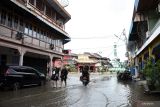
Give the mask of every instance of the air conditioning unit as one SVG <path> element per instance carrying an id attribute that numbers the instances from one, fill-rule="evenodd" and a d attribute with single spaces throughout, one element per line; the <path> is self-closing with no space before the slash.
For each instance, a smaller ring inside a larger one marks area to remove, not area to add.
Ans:
<path id="1" fill-rule="evenodd" d="M 147 31 L 146 34 L 146 35 L 147 40 L 150 36 L 150 31 Z"/>
<path id="2" fill-rule="evenodd" d="M 50 49 L 53 50 L 54 48 L 54 44 L 50 44 Z"/>
<path id="3" fill-rule="evenodd" d="M 21 32 L 17 32 L 16 37 L 17 40 L 19 40 L 23 39 L 23 34 Z"/>

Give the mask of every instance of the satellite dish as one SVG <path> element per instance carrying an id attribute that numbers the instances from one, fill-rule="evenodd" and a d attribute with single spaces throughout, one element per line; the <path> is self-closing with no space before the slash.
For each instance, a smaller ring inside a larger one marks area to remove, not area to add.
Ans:
<path id="1" fill-rule="evenodd" d="M 61 4 L 63 7 L 67 7 L 69 5 L 69 1 L 67 0 L 61 0 Z"/>

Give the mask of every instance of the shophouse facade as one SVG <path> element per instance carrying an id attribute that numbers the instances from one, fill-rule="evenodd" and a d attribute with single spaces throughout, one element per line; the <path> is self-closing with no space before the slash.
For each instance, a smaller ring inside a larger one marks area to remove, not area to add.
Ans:
<path id="1" fill-rule="evenodd" d="M 64 49 L 66 50 L 63 50 L 64 55 L 63 58 L 63 64 L 66 65 L 76 65 L 76 59 L 78 59 L 78 55 L 71 52 L 72 51 L 68 49 Z"/>
<path id="2" fill-rule="evenodd" d="M 146 62 L 149 58 L 151 58 L 154 64 L 159 58 L 160 60 L 160 1 L 158 0 L 147 0 L 149 1 L 143 0 L 135 0 L 134 9 L 131 26 L 130 27 L 130 32 L 128 40 L 128 47 L 130 55 L 129 60 L 130 58 L 130 68 L 135 71 L 135 75 L 136 75 L 143 69 Z"/>
<path id="3" fill-rule="evenodd" d="M 65 23 L 67 23 L 71 18 L 70 14 L 67 12 L 57 0 L 1 0 L 0 3 L 0 66 L 7 65 L 22 65 L 31 66 L 37 69 L 46 74 L 51 74 L 51 70 L 53 65 L 53 63 L 58 57 L 58 59 L 62 59 L 63 55 L 64 44 L 70 41 L 70 38 L 68 34 L 65 30 Z M 50 69 L 47 73 L 47 67 L 48 63 Z"/>
<path id="4" fill-rule="evenodd" d="M 103 57 L 100 55 L 96 53 L 85 52 L 82 54 L 77 54 L 78 58 L 77 60 L 76 58 L 76 64 L 78 72 L 81 72 L 85 66 L 88 66 L 90 72 L 98 72 L 99 70 L 98 69 L 102 67 L 102 66 L 107 67 L 111 64 L 108 62 L 110 62 L 109 58 Z"/>
<path id="5" fill-rule="evenodd" d="M 95 66 L 97 62 L 94 58 L 93 60 L 93 55 L 92 57 L 90 53 L 85 53 L 83 54 L 78 54 L 78 59 L 76 60 L 77 64 L 77 66 L 76 64 L 78 72 L 81 72 L 84 68 L 86 65 L 88 67 L 90 72 L 95 72 Z M 90 57 L 91 57 L 91 58 L 90 59 Z"/>

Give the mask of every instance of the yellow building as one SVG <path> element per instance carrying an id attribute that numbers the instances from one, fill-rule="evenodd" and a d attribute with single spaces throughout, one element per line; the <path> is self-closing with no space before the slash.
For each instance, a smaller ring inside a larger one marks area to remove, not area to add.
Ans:
<path id="1" fill-rule="evenodd" d="M 153 62 L 156 62 L 159 58 L 160 60 L 160 1 L 158 0 L 148 0 L 146 3 L 146 0 L 135 0 L 134 10 L 133 14 L 132 21 L 130 28 L 130 32 L 128 40 L 128 48 L 130 56 L 130 59 L 134 59 L 135 60 L 130 60 L 131 68 L 131 69 L 135 71 L 135 75 L 137 75 L 137 71 L 141 71 L 144 67 L 145 63 L 147 59 L 152 58 Z"/>

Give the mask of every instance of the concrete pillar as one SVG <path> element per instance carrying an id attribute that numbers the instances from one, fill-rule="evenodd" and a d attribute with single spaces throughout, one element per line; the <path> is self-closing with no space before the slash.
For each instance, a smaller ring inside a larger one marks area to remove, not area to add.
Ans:
<path id="1" fill-rule="evenodd" d="M 138 60 L 136 56 L 135 61 L 135 77 L 139 76 L 138 75 Z"/>
<path id="2" fill-rule="evenodd" d="M 23 49 L 22 48 L 18 49 L 18 50 L 20 54 L 19 65 L 22 66 L 23 66 L 23 60 L 24 54 L 27 52 Z"/>
<path id="3" fill-rule="evenodd" d="M 53 60 L 53 55 L 50 55 L 50 63 L 49 67 L 50 65 L 49 76 L 53 75 L 52 74 L 53 63 L 52 58 Z"/>

